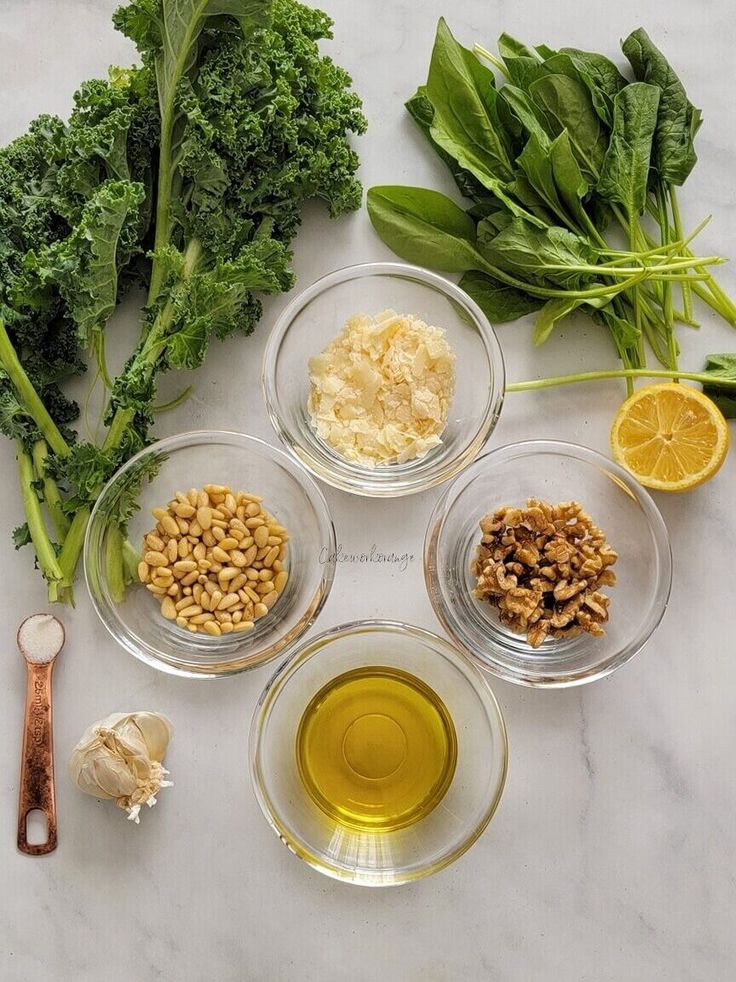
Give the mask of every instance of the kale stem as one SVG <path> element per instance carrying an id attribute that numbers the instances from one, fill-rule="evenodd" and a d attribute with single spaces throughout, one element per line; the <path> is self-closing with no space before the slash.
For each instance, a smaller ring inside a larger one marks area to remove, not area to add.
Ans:
<path id="1" fill-rule="evenodd" d="M 528 391 L 553 387 L 561 385 L 609 379 L 657 378 L 675 380 L 685 379 L 707 384 L 728 387 L 736 387 L 736 379 L 720 379 L 712 373 L 687 372 L 675 370 L 640 369 L 636 368 L 630 369 L 618 369 L 594 371 L 507 384 L 506 393 Z"/>
<path id="2" fill-rule="evenodd" d="M 17 440 L 17 457 L 22 498 L 31 539 L 41 571 L 48 583 L 50 599 L 56 600 L 58 596 L 58 586 L 64 581 L 63 573 L 53 545 L 49 537 L 42 514 L 40 502 L 34 485 L 35 481 L 33 462 L 29 453 L 25 450 L 21 441 Z"/>
<path id="3" fill-rule="evenodd" d="M 4 322 L 0 319 L 0 363 L 11 381 L 22 404 L 32 416 L 50 448 L 59 456 L 67 456 L 70 451 L 69 446 L 51 417 L 22 366 L 5 327 Z"/>
<path id="4" fill-rule="evenodd" d="M 110 595 L 114 602 L 119 603 L 124 599 L 126 585 L 123 561 L 123 550 L 124 538 L 121 530 L 114 522 L 107 530 L 105 540 L 105 565 L 107 585 Z"/>
<path id="5" fill-rule="evenodd" d="M 65 586 L 71 587 L 76 569 L 83 546 L 86 529 L 90 514 L 90 506 L 85 506 L 75 513 L 58 557 L 58 561 L 62 571 L 62 581 Z"/>
<path id="6" fill-rule="evenodd" d="M 475 43 L 473 49 L 474 53 L 491 63 L 504 77 L 508 81 L 512 81 L 506 67 L 502 60 L 498 58 L 491 52 L 484 47 L 477 43 Z"/>
<path id="7" fill-rule="evenodd" d="M 38 439 L 34 444 L 32 450 L 32 458 L 37 479 L 43 482 L 44 498 L 59 541 L 63 543 L 70 524 L 69 520 L 63 510 L 61 497 L 58 486 L 53 478 L 49 476 L 47 469 L 48 453 L 47 443 L 42 439 Z"/>

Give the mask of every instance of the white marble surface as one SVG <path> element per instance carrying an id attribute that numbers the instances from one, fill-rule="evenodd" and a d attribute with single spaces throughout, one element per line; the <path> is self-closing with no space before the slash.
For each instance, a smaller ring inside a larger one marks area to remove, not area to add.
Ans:
<path id="1" fill-rule="evenodd" d="M 717 479 L 692 495 L 658 500 L 671 531 L 675 558 L 675 587 L 666 620 L 645 651 L 610 680 L 580 689 L 545 693 L 493 682 L 510 730 L 511 762 L 507 789 L 496 819 L 478 844 L 449 871 L 406 888 L 370 891 L 335 883 L 308 869 L 285 850 L 261 817 L 246 776 L 246 734 L 253 705 L 273 666 L 214 685 L 162 677 L 118 651 L 95 620 L 80 583 L 78 609 L 64 612 L 69 638 L 55 677 L 60 848 L 51 858 L 33 860 L 15 852 L 16 793 L 24 677 L 13 636 L 20 618 L 46 606 L 28 551 L 16 555 L 7 543 L 9 532 L 21 519 L 11 447 L 0 443 L 3 685 L 0 690 L 0 977 L 7 982 L 154 982 L 373 982 L 729 982 L 736 959 L 734 855 L 736 851 L 734 575 L 736 469 L 732 456 Z M 643 23 L 672 56 L 705 114 L 698 168 L 683 198 L 690 225 L 712 211 L 716 217 L 702 239 L 707 251 L 735 255 L 733 53 L 736 34 L 732 0 L 594 2 L 393 0 L 323 0 L 338 22 L 330 52 L 353 72 L 372 126 L 360 145 L 365 185 L 387 181 L 447 186 L 447 179 L 414 132 L 401 105 L 425 75 L 436 18 L 444 12 L 461 39 L 490 41 L 503 30 L 554 45 L 566 43 L 613 52 L 617 39 Z M 129 47 L 108 25 L 115 0 L 0 0 L 0 138 L 10 139 L 39 111 L 67 112 L 76 83 L 132 56 Z M 359 617 L 400 617 L 437 629 L 423 586 L 420 556 L 424 525 L 437 493 L 391 503 L 362 503 L 327 492 L 345 551 L 398 546 L 416 556 L 404 573 L 344 565 L 318 626 Z M 64 773 L 65 760 L 85 725 L 108 712 L 138 708 L 165 710 L 177 726 L 168 761 L 176 783 L 137 829 L 112 807 L 76 793 Z M 160 435 L 201 425 L 234 425 L 270 437 L 256 382 L 263 342 L 281 300 L 270 304 L 257 337 L 215 349 L 197 379 L 197 396 L 158 426 Z M 527 437 L 564 437 L 606 451 L 609 425 L 622 391 L 613 383 L 509 398 L 492 445 Z M 340 264 L 388 255 L 361 212 L 333 227 L 315 207 L 295 248 L 300 286 Z M 611 363 L 607 343 L 584 324 L 556 336 L 542 353 L 531 350 L 528 325 L 519 323 L 500 330 L 511 379 Z M 704 314 L 702 332 L 683 335 L 683 364 L 699 366 L 705 351 L 736 349 L 736 335 Z M 228 387 L 234 364 L 248 385 Z M 736 293 L 736 276 L 727 268 L 722 279 Z"/>

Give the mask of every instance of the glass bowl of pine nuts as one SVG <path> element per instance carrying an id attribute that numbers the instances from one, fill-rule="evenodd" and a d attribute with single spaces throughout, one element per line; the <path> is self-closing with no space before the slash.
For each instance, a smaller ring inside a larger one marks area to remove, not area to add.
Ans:
<path id="1" fill-rule="evenodd" d="M 164 672 L 192 678 L 213 678 L 242 672 L 284 654 L 314 622 L 328 596 L 335 575 L 335 533 L 324 497 L 314 480 L 290 456 L 256 438 L 231 431 L 194 431 L 160 440 L 128 461 L 104 487 L 92 511 L 84 546 L 85 578 L 94 609 L 113 638 L 135 657 Z"/>

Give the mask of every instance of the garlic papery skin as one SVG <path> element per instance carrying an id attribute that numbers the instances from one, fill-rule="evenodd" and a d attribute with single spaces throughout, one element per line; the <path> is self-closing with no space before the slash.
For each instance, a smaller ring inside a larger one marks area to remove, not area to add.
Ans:
<path id="1" fill-rule="evenodd" d="M 98 721 L 87 728 L 72 753 L 69 765 L 70 776 L 80 790 L 95 797 L 114 800 L 119 807 L 127 810 L 129 819 L 138 824 L 140 808 L 144 803 L 152 807 L 156 802 L 156 795 L 161 788 L 172 786 L 172 782 L 166 780 L 167 771 L 163 766 L 163 759 L 173 732 L 172 726 L 167 717 L 155 712 L 115 713 Z"/>

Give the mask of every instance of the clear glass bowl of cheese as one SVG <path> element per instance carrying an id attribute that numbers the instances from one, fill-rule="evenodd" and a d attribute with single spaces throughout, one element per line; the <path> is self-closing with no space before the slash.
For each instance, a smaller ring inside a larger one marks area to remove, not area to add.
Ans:
<path id="1" fill-rule="evenodd" d="M 420 492 L 456 476 L 477 456 L 497 423 L 503 399 L 505 380 L 503 357 L 493 328 L 478 306 L 459 287 L 439 275 L 402 263 L 369 263 L 339 269 L 315 282 L 288 305 L 271 331 L 264 358 L 262 381 L 267 410 L 275 429 L 285 446 L 317 477 L 340 490 L 371 497 L 396 497 Z M 371 386 L 399 375 L 404 401 L 395 419 L 388 419 L 392 406 L 372 399 Z M 314 376 L 319 369 L 320 383 L 337 395 L 331 402 L 337 415 L 331 424 L 315 418 Z M 340 373 L 353 356 L 354 344 L 365 323 L 373 334 L 364 344 L 372 359 L 364 357 L 348 382 Z M 388 433 L 401 449 L 392 460 L 369 459 L 357 446 L 380 445 Z M 407 344 L 401 349 L 378 345 L 398 321 L 411 322 Z M 443 359 L 433 357 L 439 336 L 443 351 L 449 348 L 452 379 L 448 388 L 446 358 L 443 373 L 437 367 Z M 333 344 L 350 321 L 354 330 L 337 354 Z M 423 330 L 427 339 L 412 353 L 411 344 Z M 327 430 L 337 436 L 325 438 Z"/>

